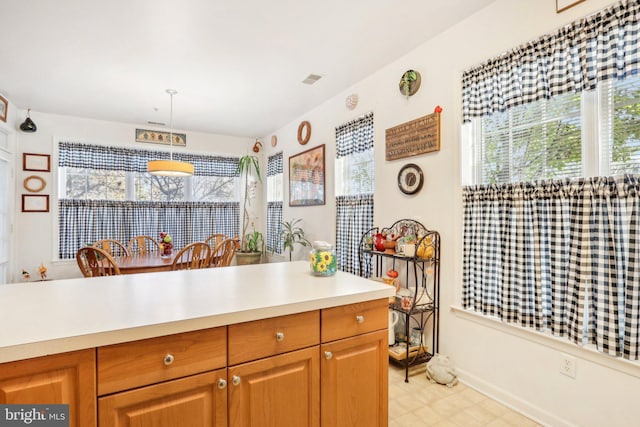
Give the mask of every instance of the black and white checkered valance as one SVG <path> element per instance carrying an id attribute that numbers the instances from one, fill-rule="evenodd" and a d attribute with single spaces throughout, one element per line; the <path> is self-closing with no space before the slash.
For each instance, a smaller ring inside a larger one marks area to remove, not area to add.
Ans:
<path id="1" fill-rule="evenodd" d="M 130 172 L 147 172 L 147 161 L 170 159 L 169 152 L 147 150 L 69 142 L 59 142 L 59 155 L 58 166 L 64 167 L 89 168 L 99 170 L 114 170 Z M 192 163 L 195 170 L 193 175 L 202 176 L 231 177 L 239 176 L 237 170 L 239 161 L 237 157 L 212 156 L 187 153 L 173 153 L 173 158 L 177 160 Z"/>
<path id="2" fill-rule="evenodd" d="M 570 92 L 576 93 L 586 90 L 593 90 L 599 82 L 611 79 L 622 79 L 639 72 L 640 24 L 640 0 L 623 0 L 602 11 L 568 25 L 551 34 L 547 34 L 464 72 L 462 79 L 463 105 L 463 121 L 468 122 L 473 118 L 504 111 L 512 107 Z"/>
<path id="3" fill-rule="evenodd" d="M 336 157 L 339 158 L 352 154 L 362 152 L 368 150 L 373 149 L 374 134 L 373 113 L 369 112 L 361 117 L 336 127 Z"/>
<path id="4" fill-rule="evenodd" d="M 268 157 L 267 168 L 267 176 L 274 176 L 283 173 L 283 154 L 284 153 L 280 152 L 275 154 Z"/>

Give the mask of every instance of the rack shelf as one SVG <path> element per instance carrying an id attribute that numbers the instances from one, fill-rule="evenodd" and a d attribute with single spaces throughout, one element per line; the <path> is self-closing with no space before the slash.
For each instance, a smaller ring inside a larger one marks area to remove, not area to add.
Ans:
<path id="1" fill-rule="evenodd" d="M 359 259 L 361 276 L 369 278 L 380 277 L 389 269 L 402 269 L 401 280 L 402 286 L 389 306 L 389 310 L 397 311 L 404 321 L 404 340 L 389 349 L 390 362 L 399 364 L 405 368 L 405 382 L 408 382 L 408 368 L 426 362 L 438 351 L 439 339 L 440 236 L 438 232 L 428 229 L 418 221 L 407 219 L 402 219 L 385 228 L 374 227 L 362 235 L 359 246 Z M 412 257 L 397 253 L 392 249 L 376 250 L 376 242 L 381 234 L 392 235 L 398 243 L 415 242 L 416 249 Z M 418 341 L 411 342 L 411 330 L 419 332 Z M 430 332 L 430 340 L 425 339 L 425 332 Z"/>

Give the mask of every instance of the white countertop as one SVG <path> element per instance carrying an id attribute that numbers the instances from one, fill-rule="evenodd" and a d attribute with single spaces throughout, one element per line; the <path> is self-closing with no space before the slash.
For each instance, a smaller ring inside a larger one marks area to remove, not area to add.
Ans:
<path id="1" fill-rule="evenodd" d="M 310 274 L 308 262 L 301 261 L 183 271 L 166 272 L 0 285 L 0 363 L 51 354 L 219 326 L 388 297 L 395 293 L 392 287 L 342 272 L 329 277 L 317 277 Z"/>

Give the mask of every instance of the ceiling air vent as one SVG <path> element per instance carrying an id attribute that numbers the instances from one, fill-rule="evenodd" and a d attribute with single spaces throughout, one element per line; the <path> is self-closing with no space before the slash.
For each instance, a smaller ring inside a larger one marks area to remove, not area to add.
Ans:
<path id="1" fill-rule="evenodd" d="M 311 85 L 315 83 L 320 79 L 322 78 L 322 75 L 312 74 L 310 74 L 301 82 L 305 84 Z"/>
<path id="2" fill-rule="evenodd" d="M 147 121 L 147 123 L 151 125 L 166 126 L 166 123 L 153 121 Z"/>

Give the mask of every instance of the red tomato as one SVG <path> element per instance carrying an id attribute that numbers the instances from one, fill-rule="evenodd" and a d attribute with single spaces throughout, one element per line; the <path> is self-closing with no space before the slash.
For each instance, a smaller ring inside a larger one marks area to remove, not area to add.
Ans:
<path id="1" fill-rule="evenodd" d="M 399 274 L 396 270 L 390 270 L 388 271 L 387 272 L 387 276 L 391 278 L 397 278 Z"/>

